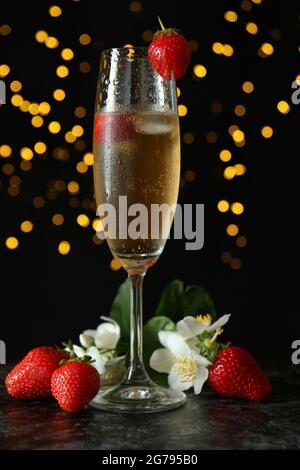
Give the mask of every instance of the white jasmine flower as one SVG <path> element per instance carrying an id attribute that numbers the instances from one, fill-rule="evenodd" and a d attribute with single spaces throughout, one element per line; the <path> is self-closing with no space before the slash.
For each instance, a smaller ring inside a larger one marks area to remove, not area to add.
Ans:
<path id="1" fill-rule="evenodd" d="M 199 394 L 205 381 L 208 379 L 208 373 L 207 366 L 211 364 L 206 358 L 197 353 L 189 347 L 184 338 L 178 332 L 160 331 L 158 335 L 161 343 L 165 348 L 154 351 L 150 359 L 150 367 L 159 372 L 163 372 L 168 373 L 168 382 L 171 389 L 182 391 L 194 387 L 194 393 Z"/>
<path id="2" fill-rule="evenodd" d="M 95 339 L 95 345 L 99 348 L 111 349 L 115 349 L 116 346 L 120 338 L 120 327 L 116 321 L 108 317 L 103 316 L 100 318 L 107 321 L 100 324 L 97 329 Z"/>
<path id="3" fill-rule="evenodd" d="M 218 330 L 220 331 L 223 326 L 227 323 L 230 317 L 230 314 L 226 314 L 221 317 L 215 322 L 211 324 L 212 319 L 210 315 L 201 315 L 196 318 L 191 316 L 187 316 L 182 320 L 177 323 L 177 330 L 180 335 L 186 340 L 192 338 L 199 335 L 204 331 L 209 332 L 214 332 Z"/>
<path id="4" fill-rule="evenodd" d="M 95 346 L 91 346 L 86 350 L 85 354 L 89 356 L 95 361 L 90 364 L 98 371 L 100 375 L 104 374 L 105 370 L 105 365 L 107 361 L 107 358 L 102 354 L 100 352 Z"/>
<path id="5" fill-rule="evenodd" d="M 96 330 L 91 330 L 91 329 L 83 331 L 79 338 L 81 344 L 84 348 L 88 348 L 94 345 L 100 349 L 115 349 L 116 346 L 120 338 L 120 328 L 117 322 L 112 319 L 108 317 L 102 316 L 101 319 L 106 320 L 98 326 Z"/>

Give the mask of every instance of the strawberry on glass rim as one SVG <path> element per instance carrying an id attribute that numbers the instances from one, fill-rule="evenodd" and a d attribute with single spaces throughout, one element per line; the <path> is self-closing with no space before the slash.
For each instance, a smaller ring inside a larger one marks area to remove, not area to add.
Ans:
<path id="1" fill-rule="evenodd" d="M 134 137 L 136 133 L 136 131 L 132 116 L 128 112 L 128 114 L 116 112 L 101 112 L 95 116 L 94 127 L 94 138 L 96 143 L 101 144 L 114 144 L 122 142 L 130 139 Z"/>
<path id="2" fill-rule="evenodd" d="M 170 80 L 173 74 L 175 81 L 183 77 L 190 61 L 191 55 L 191 50 L 188 41 L 174 28 L 165 28 L 158 16 L 161 29 L 155 33 L 154 38 L 148 48 L 148 55 L 150 63 L 156 71 L 163 79 Z"/>

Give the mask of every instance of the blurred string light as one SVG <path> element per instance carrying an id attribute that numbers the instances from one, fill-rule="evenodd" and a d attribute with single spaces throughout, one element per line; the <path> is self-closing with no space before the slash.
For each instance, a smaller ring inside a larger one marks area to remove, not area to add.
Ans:
<path id="1" fill-rule="evenodd" d="M 88 198 L 80 199 L 80 180 L 92 167 L 94 160 L 92 152 L 86 150 L 87 146 L 85 139 L 85 126 L 72 121 L 66 129 L 58 120 L 60 103 L 68 98 L 68 80 L 63 80 L 70 75 L 69 62 L 75 59 L 77 52 L 77 47 L 70 48 L 62 40 L 62 36 L 56 33 L 58 28 L 52 29 L 51 22 L 58 25 L 64 12 L 61 5 L 51 4 L 46 7 L 51 18 L 49 30 L 35 28 L 34 39 L 47 54 L 57 57 L 56 68 L 52 71 L 60 84 L 65 83 L 51 90 L 49 99 L 43 97 L 43 101 L 37 102 L 28 98 L 23 90 L 25 86 L 13 76 L 10 63 L 0 63 L 0 78 L 12 77 L 9 87 L 12 93 L 11 98 L 12 105 L 30 118 L 31 125 L 39 131 L 39 127 L 59 140 L 53 148 L 45 143 L 46 139 L 40 137 L 28 146 L 24 145 L 19 149 L 14 149 L 6 142 L 0 145 L 0 156 L 3 161 L 2 172 L 9 179 L 9 195 L 16 196 L 21 190 L 21 178 L 15 174 L 18 170 L 29 173 L 36 160 L 48 157 L 64 162 L 71 161 L 69 145 L 82 154 L 79 159 L 71 162 L 79 181 L 75 181 L 76 177 L 70 181 L 50 180 L 45 195 L 37 195 L 31 200 L 35 209 L 42 209 L 48 201 L 54 200 L 61 193 L 69 194 L 67 201 L 70 207 L 87 211 L 95 209 L 95 202 Z M 240 123 L 247 112 L 250 96 L 255 90 L 255 84 L 246 76 L 241 84 L 241 94 L 239 102 L 231 104 L 233 120 L 227 125 L 229 134 L 228 141 L 218 149 L 219 162 L 224 180 L 229 182 L 246 174 L 246 166 L 238 153 L 247 143 L 246 139 L 247 129 Z M 256 22 L 255 13 L 262 0 L 241 0 L 240 9 L 224 11 L 223 16 L 228 28 L 241 27 L 251 42 L 257 40 L 253 36 L 260 34 L 260 43 L 252 42 L 254 50 L 262 60 L 276 54 L 277 43 L 283 35 L 279 29 L 272 29 L 268 37 L 262 37 L 263 25 Z M 239 227 L 226 218 L 240 216 L 246 211 L 244 202 L 223 198 L 216 203 L 218 212 L 224 213 L 226 232 L 237 249 L 245 247 L 248 242 L 245 235 L 239 235 Z M 233 57 L 238 44 L 230 44 L 222 37 L 211 43 L 211 52 L 217 56 L 215 60 L 222 60 Z M 78 225 L 89 230 L 101 230 L 101 223 L 98 218 L 91 221 L 88 214 L 80 213 L 75 218 Z M 222 261 L 236 271 L 241 267 L 241 260 L 232 251 L 225 251 L 221 257 Z M 208 74 L 207 66 L 200 63 L 193 63 L 192 77 L 201 83 Z M 88 31 L 83 31 L 77 37 L 79 52 L 92 44 L 92 38 Z M 197 173 L 190 168 L 185 170 L 181 179 L 180 187 L 197 180 Z M 270 139 L 273 135 L 273 129 L 270 124 L 261 123 L 257 130 L 261 138 Z M 281 115 L 287 115 L 290 111 L 289 101 L 281 100 L 273 105 Z M 73 111 L 75 118 L 83 122 L 87 114 L 86 108 L 78 102 Z M 129 12 L 135 15 L 143 11 L 143 4 L 139 1 L 128 1 Z M 76 65 L 80 73 L 85 74 L 91 72 L 91 64 L 83 57 Z M 181 138 L 185 145 L 192 145 L 197 137 L 197 133 L 187 130 Z M 59 227 L 64 224 L 64 214 L 53 212 L 49 221 L 55 226 Z M 26 220 L 19 224 L 19 230 L 24 233 L 30 233 L 33 228 L 33 222 Z M 69 254 L 71 246 L 69 241 L 63 240 L 58 245 L 58 253 Z M 19 242 L 16 236 L 6 238 L 5 246 L 12 250 L 19 246 Z M 212 130 L 206 133 L 206 141 L 210 144 L 218 144 L 218 134 Z M 216 100 L 211 103 L 211 112 L 216 115 L 223 112 L 223 104 Z M 13 30 L 12 25 L 4 24 L 0 26 L 0 36 L 9 36 Z M 140 35 L 147 44 L 152 40 L 154 32 L 146 28 Z M 179 117 L 184 118 L 189 112 L 186 104 L 180 103 L 178 107 Z M 192 39 L 188 42 L 193 53 L 199 49 L 199 41 Z M 113 271 L 120 268 L 119 260 L 112 260 L 110 266 Z M 93 243 L 97 245 L 103 243 L 94 232 L 91 238 Z M 10 158 L 14 155 L 19 156 L 19 161 L 15 164 L 10 163 Z M 182 90 L 177 88 L 178 99 L 182 96 Z M 251 12 L 249 18 L 245 12 Z M 130 43 L 126 47 L 133 48 Z"/>

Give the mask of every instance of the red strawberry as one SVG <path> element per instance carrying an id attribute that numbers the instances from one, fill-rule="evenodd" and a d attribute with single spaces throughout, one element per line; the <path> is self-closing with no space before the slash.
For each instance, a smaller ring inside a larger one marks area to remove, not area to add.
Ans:
<path id="1" fill-rule="evenodd" d="M 212 388 L 220 395 L 228 397 L 236 397 L 259 401 L 264 400 L 270 395 L 272 388 L 270 382 L 264 374 L 251 354 L 241 347 L 233 346 L 224 349 L 219 352 L 209 372 L 209 378 Z"/>
<path id="2" fill-rule="evenodd" d="M 36 348 L 29 352 L 8 374 L 5 381 L 8 393 L 15 398 L 38 398 L 51 396 L 51 379 L 52 373 L 59 367 L 59 363 L 62 359 L 66 359 L 70 356 L 65 352 L 57 350 L 54 348 L 45 346 Z"/>
<path id="3" fill-rule="evenodd" d="M 177 80 L 183 77 L 185 73 L 191 57 L 191 50 L 189 44 L 185 38 L 174 29 L 171 28 L 165 29 L 159 18 L 159 21 L 162 28 L 162 31 L 157 31 L 148 49 L 148 55 L 150 63 L 156 71 L 163 79 L 170 80 L 173 72 L 175 80 Z"/>
<path id="4" fill-rule="evenodd" d="M 132 118 L 129 114 L 124 114 L 116 112 L 104 112 L 95 116 L 94 129 L 94 138 L 97 143 L 119 143 L 125 140 L 131 139 L 136 133 L 134 124 Z"/>
<path id="5" fill-rule="evenodd" d="M 87 362 L 81 362 L 77 360 L 71 360 L 60 367 L 52 374 L 51 385 L 52 393 L 58 402 L 62 410 L 69 412 L 78 412 L 95 397 L 100 387 L 100 377 L 96 369 Z"/>

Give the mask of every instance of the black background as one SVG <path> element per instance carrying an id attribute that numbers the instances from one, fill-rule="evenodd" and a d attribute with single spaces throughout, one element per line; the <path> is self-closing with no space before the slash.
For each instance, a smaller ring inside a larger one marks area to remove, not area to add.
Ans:
<path id="1" fill-rule="evenodd" d="M 44 196 L 50 179 L 77 180 L 80 185 L 80 200 L 92 197 L 92 173 L 76 174 L 76 164 L 84 154 L 75 150 L 73 144 L 66 144 L 72 156 L 65 163 L 52 158 L 52 149 L 64 143 L 63 134 L 80 120 L 74 117 L 74 108 L 79 105 L 87 108 L 87 117 L 81 121 L 85 129 L 86 151 L 91 151 L 93 110 L 99 58 L 102 49 L 126 44 L 146 45 L 141 36 L 144 30 L 156 30 L 158 12 L 166 23 L 180 28 L 188 39 L 199 41 L 199 49 L 193 53 L 188 73 L 178 84 L 182 92 L 179 102 L 188 106 L 188 115 L 181 119 L 182 134 L 192 132 L 196 139 L 192 145 L 182 144 L 182 174 L 189 169 L 196 171 L 196 180 L 186 183 L 180 194 L 180 202 L 205 203 L 205 246 L 200 252 L 184 251 L 184 242 L 169 241 L 159 263 L 148 273 L 145 284 L 145 318 L 150 316 L 166 283 L 175 278 L 204 285 L 214 297 L 219 314 L 232 313 L 231 321 L 226 328 L 226 338 L 246 347 L 260 358 L 290 361 L 291 342 L 299 336 L 298 280 L 297 267 L 298 235 L 295 230 L 298 213 L 298 180 L 296 166 L 299 155 L 299 107 L 292 105 L 289 115 L 281 115 L 275 107 L 280 99 L 290 102 L 292 82 L 300 71 L 299 36 L 299 9 L 295 1 L 284 2 L 264 1 L 262 5 L 252 4 L 251 12 L 244 11 L 236 1 L 194 1 L 174 2 L 142 1 L 142 12 L 132 14 L 127 1 L 95 1 L 15 2 L 1 0 L 0 23 L 12 25 L 12 33 L 0 39 L 0 62 L 10 65 L 11 72 L 5 79 L 8 88 L 11 80 L 18 79 L 23 83 L 22 95 L 32 101 L 49 101 L 53 108 L 45 121 L 58 120 L 64 129 L 57 135 L 49 134 L 46 125 L 39 129 L 32 128 L 29 113 L 24 114 L 10 104 L 11 92 L 8 92 L 8 104 L 0 108 L 0 144 L 8 143 L 15 151 L 10 159 L 22 181 L 20 196 L 10 197 L 7 192 L 9 178 L 1 172 L 0 201 L 0 275 L 1 315 L 0 336 L 7 344 L 8 360 L 15 360 L 35 345 L 57 343 L 69 337 L 76 341 L 79 331 L 97 325 L 100 314 L 107 314 L 118 285 L 125 277 L 124 271 L 113 272 L 109 266 L 111 256 L 106 245 L 97 246 L 92 242 L 93 228 L 80 228 L 75 221 L 81 211 L 94 218 L 93 212 L 69 207 L 67 190 L 41 209 L 34 208 L 31 201 L 36 195 Z M 32 170 L 26 173 L 19 169 L 19 149 L 24 146 L 32 147 L 40 139 L 48 145 L 47 158 L 34 157 Z M 233 151 L 233 162 L 247 165 L 247 175 L 228 181 L 221 176 L 226 165 L 218 159 L 218 153 L 223 147 Z M 56 66 L 64 63 L 59 54 L 63 46 L 74 49 L 75 58 L 67 64 L 71 74 L 62 80 L 55 75 Z M 220 199 L 244 202 L 244 215 L 222 214 L 215 207 Z M 241 234 L 248 238 L 248 247 L 239 249 L 225 231 L 227 223 L 238 223 Z M 52 50 L 34 40 L 35 31 L 43 29 L 60 40 L 59 48 Z M 246 134 L 246 146 L 236 148 L 227 129 L 236 122 Z M 243 262 L 241 269 L 235 271 L 219 260 L 223 251 L 230 251 Z M 215 41 L 232 44 L 235 52 L 230 58 L 214 54 L 211 47 Z M 274 44 L 274 54 L 267 58 L 258 57 L 257 50 L 264 41 Z M 191 72 L 196 63 L 204 64 L 209 72 L 204 79 L 196 80 Z M 57 252 L 59 240 L 70 240 L 72 247 L 70 254 L 64 257 Z M 36 226 L 31 234 L 22 234 L 19 229 L 20 221 L 31 219 Z M 16 235 L 20 241 L 18 249 L 12 252 L 5 247 L 5 238 Z M 63 8 L 63 16 L 51 19 L 47 9 L 54 2 Z M 61 104 L 53 100 L 52 91 L 62 87 L 68 95 Z M 236 10 L 240 17 L 235 24 L 224 20 L 225 10 Z M 254 37 L 245 31 L 247 21 L 257 22 L 260 32 Z M 65 223 L 60 227 L 54 227 L 50 220 L 56 211 L 64 215 Z M 266 123 L 274 128 L 274 136 L 267 141 L 259 131 Z M 255 91 L 247 96 L 240 87 L 245 80 L 252 80 Z M 89 33 L 93 40 L 89 46 L 81 46 L 78 41 L 80 33 Z M 90 74 L 81 74 L 78 69 L 80 61 L 89 61 L 92 67 Z M 242 119 L 234 115 L 235 104 L 244 104 L 248 111 Z M 216 100 L 223 104 L 223 113 L 212 114 L 211 106 Z M 216 131 L 219 139 L 213 144 L 206 142 L 206 133 Z M 272 39 L 271 32 L 275 27 L 283 33 L 279 40 Z"/>

